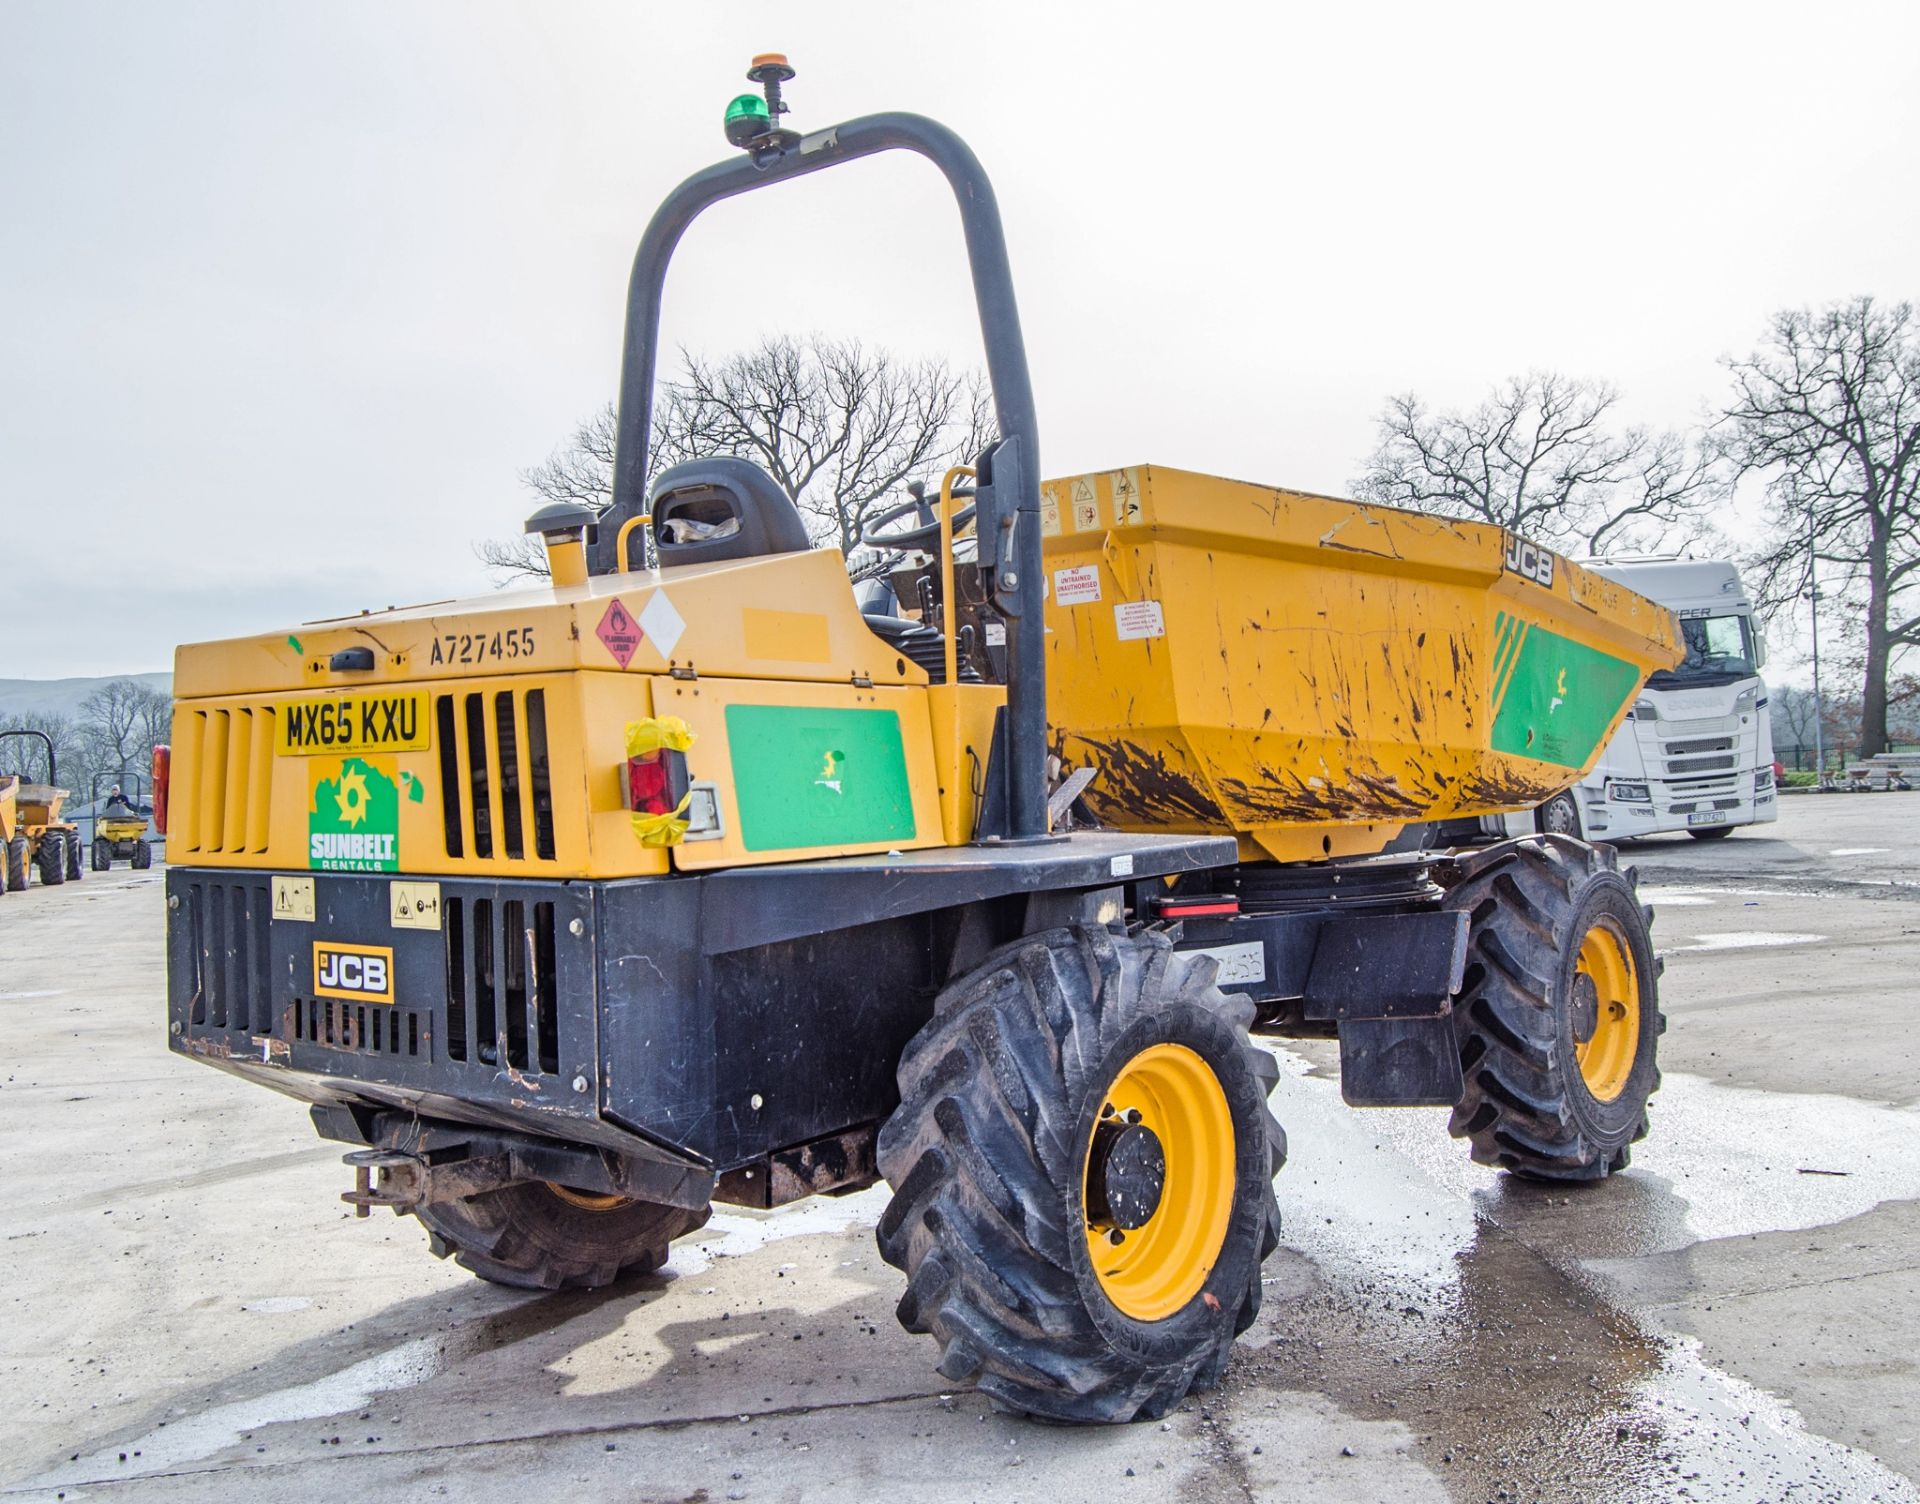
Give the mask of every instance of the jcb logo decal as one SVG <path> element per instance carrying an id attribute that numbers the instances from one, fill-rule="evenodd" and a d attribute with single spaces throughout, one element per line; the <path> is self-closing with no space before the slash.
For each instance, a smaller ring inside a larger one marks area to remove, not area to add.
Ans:
<path id="1" fill-rule="evenodd" d="M 1508 533 L 1506 540 L 1504 568 L 1549 589 L 1553 585 L 1555 556 L 1552 552 L 1522 538 L 1516 534 Z"/>
<path id="2" fill-rule="evenodd" d="M 313 944 L 314 990 L 317 996 L 380 1004 L 393 1004 L 393 950 L 389 947 L 359 946 L 317 941 Z"/>

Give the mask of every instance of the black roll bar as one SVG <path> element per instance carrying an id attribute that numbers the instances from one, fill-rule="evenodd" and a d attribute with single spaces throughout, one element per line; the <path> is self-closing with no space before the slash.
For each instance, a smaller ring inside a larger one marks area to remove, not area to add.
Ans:
<path id="1" fill-rule="evenodd" d="M 0 730 L 0 739 L 15 737 L 37 737 L 45 746 L 48 765 L 48 784 L 53 785 L 58 783 L 53 739 L 49 734 L 43 731 L 32 729 Z M 25 764 L 23 763 L 23 782 Z"/>
<path id="2" fill-rule="evenodd" d="M 1002 224 L 990 182 L 970 148 L 950 129 L 916 113 L 890 112 L 858 118 L 808 135 L 783 150 L 768 149 L 717 164 L 684 180 L 657 208 L 638 246 L 630 277 L 617 422 L 612 505 L 600 520 L 590 554 L 592 572 L 605 574 L 628 567 L 616 552 L 621 524 L 644 513 L 660 310 L 666 274 L 677 243 L 693 220 L 710 205 L 745 192 L 884 151 L 909 150 L 928 158 L 942 171 L 955 195 L 968 254 L 1000 438 L 997 494 L 983 502 L 978 532 L 987 538 L 990 520 L 1012 533 L 1013 551 L 997 558 L 994 591 L 1007 622 L 1009 659 L 1007 725 L 1009 836 L 1020 841 L 1046 836 L 1046 709 L 1042 571 L 1039 522 L 1039 449 L 1033 396 Z"/>

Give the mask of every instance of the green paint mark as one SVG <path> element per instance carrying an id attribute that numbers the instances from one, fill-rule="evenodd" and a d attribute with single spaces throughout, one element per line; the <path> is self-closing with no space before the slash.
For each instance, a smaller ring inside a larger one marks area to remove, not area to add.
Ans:
<path id="1" fill-rule="evenodd" d="M 744 848 L 755 852 L 910 840 L 917 834 L 898 712 L 882 710 L 735 705 L 726 708 L 726 724 Z"/>
<path id="2" fill-rule="evenodd" d="M 392 758 L 348 756 L 338 759 L 319 757 L 309 759 L 312 781 L 309 814 L 309 868 L 336 871 L 398 871 L 398 798 Z"/>
<path id="3" fill-rule="evenodd" d="M 403 770 L 399 775 L 400 783 L 409 802 L 420 803 L 424 801 L 424 787 L 422 781 L 410 772 Z"/>
<path id="4" fill-rule="evenodd" d="M 1493 750 L 1568 768 L 1581 768 L 1592 758 L 1642 681 L 1634 665 L 1530 623 L 1510 621 L 1496 625 L 1494 712 L 1491 740 Z"/>
<path id="5" fill-rule="evenodd" d="M 298 655 L 304 655 L 304 648 L 297 636 L 289 635 L 286 641 Z"/>

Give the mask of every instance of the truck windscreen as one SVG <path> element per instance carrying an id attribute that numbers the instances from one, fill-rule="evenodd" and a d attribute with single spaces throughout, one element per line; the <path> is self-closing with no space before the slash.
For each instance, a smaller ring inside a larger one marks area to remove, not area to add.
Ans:
<path id="1" fill-rule="evenodd" d="M 1647 683 L 1654 688 L 1729 682 L 1757 673 L 1750 618 L 1742 615 L 1716 615 L 1712 616 L 1683 616 L 1680 621 L 1687 656 L 1675 670 L 1654 673 Z"/>

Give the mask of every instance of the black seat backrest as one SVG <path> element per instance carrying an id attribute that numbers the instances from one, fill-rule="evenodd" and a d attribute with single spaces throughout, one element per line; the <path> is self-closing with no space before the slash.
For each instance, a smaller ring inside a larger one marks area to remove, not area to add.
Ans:
<path id="1" fill-rule="evenodd" d="M 729 456 L 685 462 L 664 470 L 649 489 L 651 525 L 657 557 L 662 567 L 744 558 L 809 549 L 813 546 L 794 503 L 766 472 L 748 460 Z M 720 530 L 707 536 L 680 542 L 675 537 L 674 522 L 699 525 L 683 531 Z"/>

